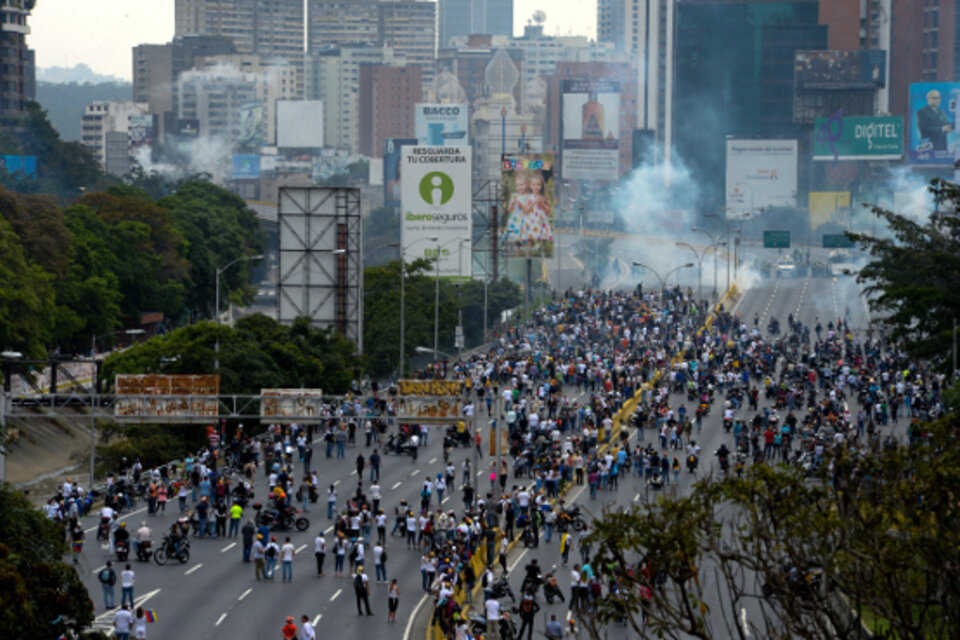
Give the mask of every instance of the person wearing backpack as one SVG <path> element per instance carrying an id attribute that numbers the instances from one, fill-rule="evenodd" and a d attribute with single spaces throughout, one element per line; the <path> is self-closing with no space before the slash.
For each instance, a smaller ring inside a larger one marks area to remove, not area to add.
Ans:
<path id="1" fill-rule="evenodd" d="M 358 567 L 354 578 L 353 583 L 356 599 L 358 611 L 358 615 L 362 616 L 363 612 L 361 604 L 366 608 L 366 615 L 373 616 L 369 602 L 369 579 L 364 573 L 362 567 Z"/>
<path id="2" fill-rule="evenodd" d="M 108 561 L 105 566 L 98 575 L 98 579 L 102 586 L 104 601 L 104 608 L 111 609 L 115 607 L 114 596 L 114 585 L 116 584 L 117 576 L 114 570 L 112 561 Z"/>
<path id="3" fill-rule="evenodd" d="M 518 640 L 521 639 L 525 628 L 528 633 L 528 640 L 532 640 L 532 635 L 535 617 L 536 613 L 540 610 L 540 607 L 530 594 L 525 594 L 519 606 L 519 613 L 522 623 L 516 637 Z"/>
<path id="4" fill-rule="evenodd" d="M 274 575 L 279 553 L 279 547 L 276 542 L 276 537 L 271 537 L 271 541 L 267 544 L 265 549 L 266 571 L 265 579 L 274 579 Z"/>

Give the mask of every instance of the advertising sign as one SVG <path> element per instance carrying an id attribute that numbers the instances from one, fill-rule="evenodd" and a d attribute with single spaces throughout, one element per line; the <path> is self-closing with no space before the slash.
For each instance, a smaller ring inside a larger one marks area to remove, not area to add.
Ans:
<path id="1" fill-rule="evenodd" d="M 815 122 L 815 131 L 813 159 L 837 161 L 842 160 L 899 160 L 903 154 L 903 120 L 901 116 L 844 117 L 838 112 L 828 118 L 817 118 Z"/>
<path id="2" fill-rule="evenodd" d="M 866 50 L 838 50 L 796 51 L 795 56 L 795 88 L 803 90 L 840 90 L 881 88 L 885 86 L 886 70 L 886 51 L 878 49 Z"/>
<path id="3" fill-rule="evenodd" d="M 554 154 L 528 154 L 524 155 L 503 155 L 501 165 L 502 187 L 502 214 L 503 236 L 511 251 L 517 255 L 529 257 L 551 257 L 554 249 L 554 212 L 556 203 L 554 194 L 555 178 Z"/>
<path id="4" fill-rule="evenodd" d="M 726 208 L 728 217 L 745 215 L 767 207 L 796 206 L 798 146 L 796 140 L 788 139 L 728 139 L 726 154 Z"/>
<path id="5" fill-rule="evenodd" d="M 207 422 L 218 415 L 219 375 L 120 374 L 116 376 L 114 415 L 118 421 L 177 422 Z"/>
<path id="6" fill-rule="evenodd" d="M 960 83 L 933 82 L 935 83 L 914 83 L 910 85 L 908 110 L 909 116 L 909 134 L 908 159 L 911 164 L 937 166 L 953 166 L 958 148 L 957 143 L 956 122 L 957 110 L 960 105 Z"/>
<path id="7" fill-rule="evenodd" d="M 809 197 L 810 227 L 811 231 L 815 231 L 821 225 L 832 222 L 840 223 L 848 217 L 851 201 L 850 191 L 838 191 L 836 192 L 810 192 Z"/>
<path id="8" fill-rule="evenodd" d="M 463 388 L 463 380 L 427 380 L 407 379 L 409 380 L 398 380 L 398 387 L 399 395 L 404 396 L 416 395 L 417 396 L 459 396 Z"/>
<path id="9" fill-rule="evenodd" d="M 235 136 L 236 149 L 249 150 L 257 150 L 262 145 L 264 136 L 263 107 L 259 101 L 249 101 L 238 106 Z"/>
<path id="10" fill-rule="evenodd" d="M 276 105 L 276 145 L 281 148 L 322 148 L 324 143 L 323 131 L 324 113 L 322 100 L 277 100 Z"/>
<path id="11" fill-rule="evenodd" d="M 0 170 L 4 171 L 9 175 L 13 175 L 20 174 L 27 178 L 36 178 L 37 170 L 37 156 L 8 155 L 0 156 Z"/>
<path id="12" fill-rule="evenodd" d="M 567 179 L 616 181 L 619 176 L 620 96 L 620 82 L 603 79 L 584 78 L 563 80 L 562 85 L 562 165 L 563 177 Z"/>
<path id="13" fill-rule="evenodd" d="M 301 423 L 311 422 L 316 417 L 318 422 L 325 419 L 325 405 L 322 389 L 285 388 L 275 389 L 261 389 L 261 399 L 260 408 L 261 420 L 265 422 L 289 422 L 293 421 Z"/>
<path id="14" fill-rule="evenodd" d="M 233 179 L 258 179 L 260 176 L 260 156 L 255 154 L 234 154 L 232 157 L 232 175 Z"/>
<path id="15" fill-rule="evenodd" d="M 422 146 L 469 146 L 468 130 L 469 122 L 468 104 L 431 104 L 417 103 L 415 107 L 415 133 L 417 140 L 416 144 Z"/>
<path id="16" fill-rule="evenodd" d="M 130 146 L 134 148 L 144 145 L 150 145 L 153 137 L 153 116 L 148 114 L 135 114 L 128 117 L 128 130 Z"/>
<path id="17" fill-rule="evenodd" d="M 472 271 L 471 248 L 472 216 L 471 147 L 404 146 L 401 150 L 402 179 L 401 184 L 402 213 L 401 218 L 401 243 L 405 262 L 421 258 L 439 259 L 439 277 L 470 279 Z M 435 236 L 437 240 L 427 240 Z"/>
<path id="18" fill-rule="evenodd" d="M 401 148 L 405 146 L 416 146 L 417 140 L 413 138 L 388 138 L 384 140 L 383 167 L 384 207 L 400 207 L 401 201 L 401 184 L 400 179 L 402 171 L 401 166 Z"/>

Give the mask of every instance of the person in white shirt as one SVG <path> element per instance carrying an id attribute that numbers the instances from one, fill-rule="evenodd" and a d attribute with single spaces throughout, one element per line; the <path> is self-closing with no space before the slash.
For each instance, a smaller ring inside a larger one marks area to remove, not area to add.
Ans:
<path id="1" fill-rule="evenodd" d="M 290 538 L 286 536 L 284 545 L 280 548 L 282 561 L 282 582 L 292 581 L 293 574 L 292 571 L 292 567 L 293 557 L 295 553 L 295 549 L 291 542 Z"/>
<path id="2" fill-rule="evenodd" d="M 375 567 L 375 572 L 377 583 L 386 583 L 388 581 L 384 555 L 384 549 L 379 540 L 373 548 L 373 555 Z"/>
<path id="3" fill-rule="evenodd" d="M 133 624 L 133 616 L 125 603 L 121 607 L 121 608 L 115 615 L 113 622 L 115 637 L 119 640 L 128 640 Z"/>
<path id="4" fill-rule="evenodd" d="M 326 552 L 326 545 L 323 532 L 319 532 L 315 539 L 315 555 L 317 563 L 317 572 L 319 576 L 324 576 L 323 568 Z"/>
<path id="5" fill-rule="evenodd" d="M 301 615 L 301 640 L 316 640 L 316 634 L 314 628 L 307 615 Z"/>
<path id="6" fill-rule="evenodd" d="M 491 638 L 499 638 L 500 606 L 500 602 L 494 598 L 491 597 L 485 601 L 485 609 L 487 624 L 487 632 Z"/>
<path id="7" fill-rule="evenodd" d="M 130 608 L 134 606 L 134 592 L 135 574 L 130 564 L 126 564 L 124 571 L 121 572 L 121 579 L 122 595 L 121 604 L 127 603 L 128 596 Z"/>

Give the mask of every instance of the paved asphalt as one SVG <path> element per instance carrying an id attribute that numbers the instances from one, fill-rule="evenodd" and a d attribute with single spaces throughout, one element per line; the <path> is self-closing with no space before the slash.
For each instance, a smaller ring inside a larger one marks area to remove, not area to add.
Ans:
<path id="1" fill-rule="evenodd" d="M 386 623 L 386 586 L 373 583 L 370 600 L 375 616 L 358 619 L 350 578 L 333 578 L 332 521 L 326 520 L 325 487 L 336 481 L 341 500 L 355 489 L 354 461 L 360 451 L 369 456 L 370 448 L 348 445 L 346 459 L 326 459 L 322 442 L 314 448 L 314 467 L 320 469 L 321 497 L 308 514 L 312 524 L 307 532 L 276 532 L 279 543 L 288 534 L 297 548 L 293 583 L 255 581 L 253 564 L 243 564 L 240 539 L 191 540 L 191 560 L 186 566 L 172 561 L 163 567 L 131 561 L 137 575 L 135 593 L 137 603 L 156 610 L 160 621 L 147 629 L 150 638 L 276 639 L 286 616 L 308 615 L 317 625 L 319 638 L 335 631 L 337 639 L 402 638 L 411 612 L 423 595 L 420 588 L 419 553 L 407 550 L 399 537 L 388 539 L 388 573 L 400 580 L 400 605 L 396 623 Z M 828 319 L 840 317 L 849 305 L 851 325 L 857 330 L 866 327 L 866 310 L 854 278 L 786 278 L 761 281 L 748 290 L 735 309 L 750 326 L 755 312 L 761 314 L 761 328 L 772 315 L 785 326 L 788 312 L 811 326 L 818 317 L 825 326 Z M 393 509 L 402 497 L 415 506 L 423 478 L 443 471 L 440 430 L 434 430 L 415 464 L 409 457 L 384 456 L 381 481 L 384 508 L 392 528 Z M 652 498 L 653 494 L 635 475 L 621 480 L 617 491 L 601 492 L 595 501 L 583 487 L 574 487 L 565 498 L 596 514 L 606 506 L 621 506 Z M 96 628 L 109 629 L 113 614 L 104 610 L 96 573 L 109 557 L 95 542 L 95 518 L 84 520 L 89 536 L 78 568 L 98 610 Z M 697 439 L 702 448 L 701 474 L 718 465 L 712 453 L 724 441 L 732 449 L 732 439 L 720 427 L 722 413 L 715 406 Z M 510 558 L 510 567 L 520 569 L 535 556 L 544 568 L 560 564 L 557 535 L 552 542 L 528 551 L 518 546 Z M 174 500 L 164 515 L 150 517 L 140 508 L 124 518 L 133 531 L 146 519 L 157 540 L 179 514 Z M 328 551 L 324 578 L 316 575 L 312 543 L 319 530 L 327 533 Z M 468 456 L 475 465 L 475 450 L 456 447 L 451 456 L 457 469 L 457 487 L 461 486 L 461 461 Z M 567 618 L 566 604 L 545 605 L 541 597 L 541 621 L 551 612 Z M 444 506 L 461 512 L 463 505 L 459 490 L 445 498 Z M 679 483 L 664 491 L 688 491 L 694 476 L 683 472 Z M 559 581 L 565 597 L 569 598 L 569 570 L 560 568 Z M 510 572 L 514 592 L 518 594 L 523 570 Z M 258 500 L 264 497 L 266 481 L 261 472 L 257 478 Z M 628 636 L 625 628 L 610 628 L 610 639 Z M 480 476 L 490 460 L 486 456 L 474 473 Z M 422 630 L 412 627 L 409 638 L 422 638 Z M 479 485 L 484 494 L 490 483 L 484 477 Z M 580 560 L 575 548 L 569 564 Z M 744 614 L 748 618 L 757 614 L 748 607 Z M 714 609 L 721 604 L 716 599 L 708 604 Z"/>

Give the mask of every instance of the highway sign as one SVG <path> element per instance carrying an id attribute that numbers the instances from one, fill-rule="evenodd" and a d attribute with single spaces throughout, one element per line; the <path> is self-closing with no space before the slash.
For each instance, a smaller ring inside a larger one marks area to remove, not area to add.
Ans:
<path id="1" fill-rule="evenodd" d="M 790 231 L 763 231 L 763 244 L 764 248 L 790 248 Z"/>
<path id="2" fill-rule="evenodd" d="M 822 248 L 853 248 L 856 244 L 844 234 L 823 234 Z"/>

